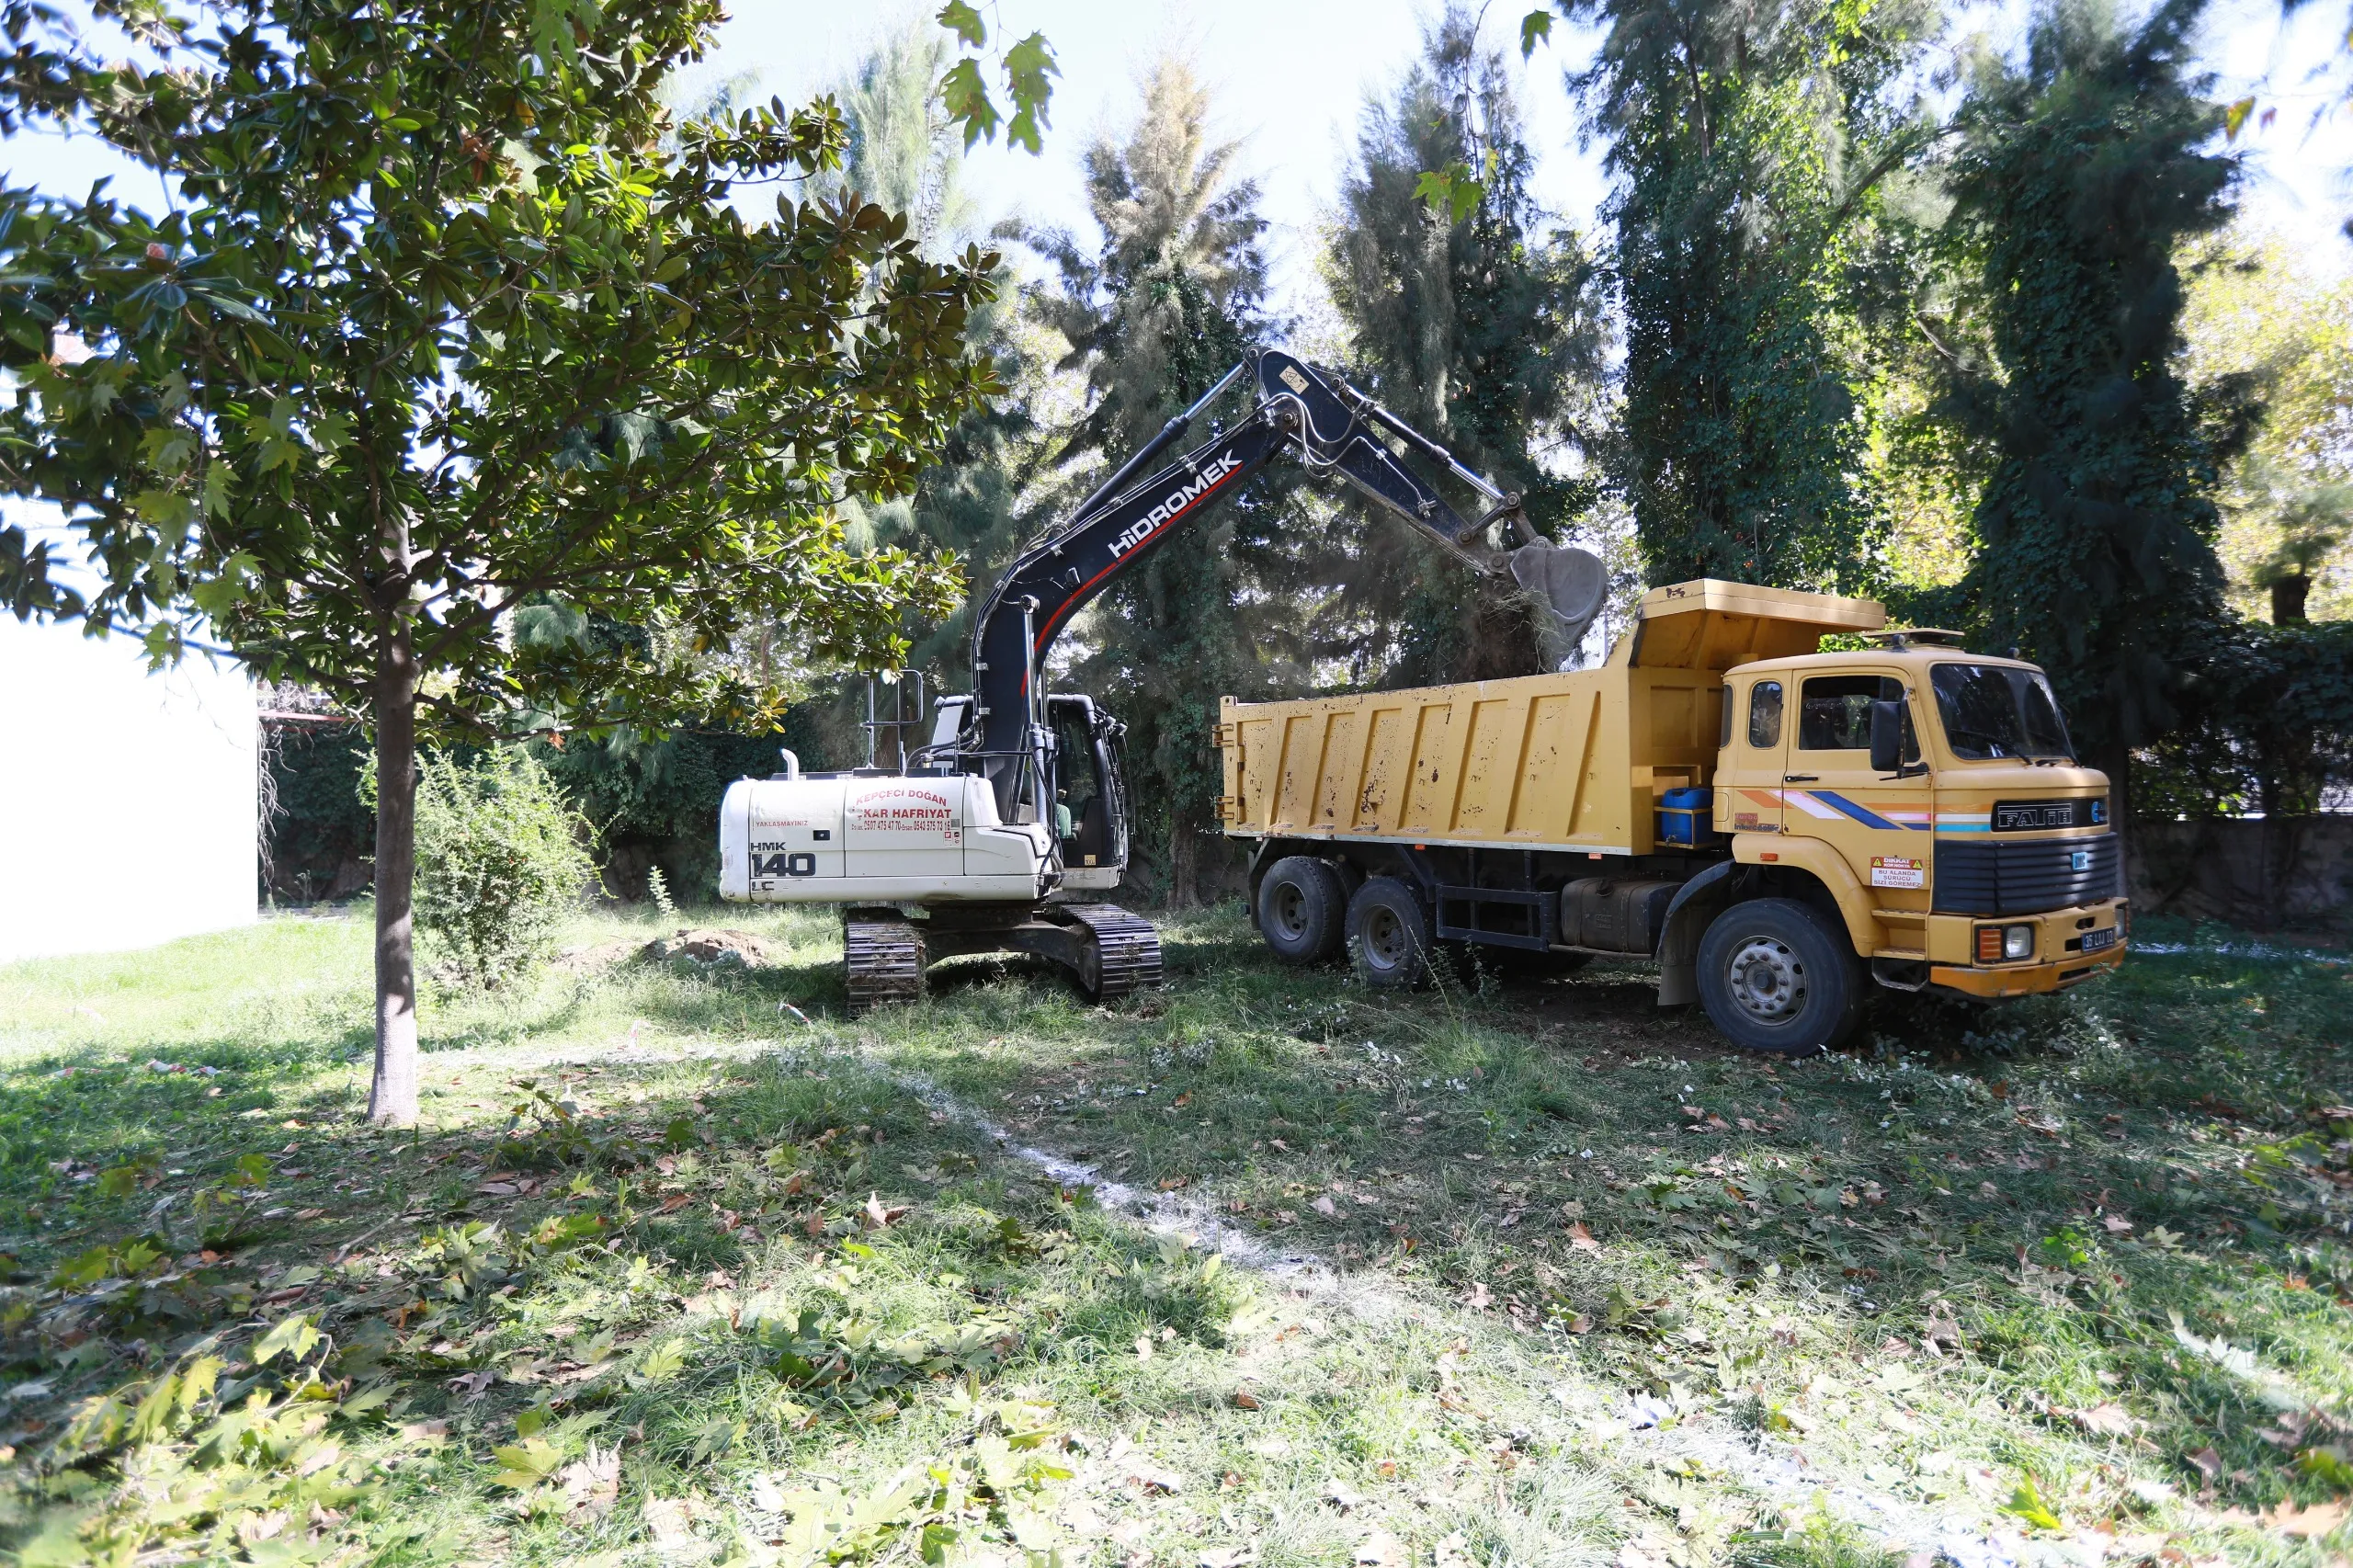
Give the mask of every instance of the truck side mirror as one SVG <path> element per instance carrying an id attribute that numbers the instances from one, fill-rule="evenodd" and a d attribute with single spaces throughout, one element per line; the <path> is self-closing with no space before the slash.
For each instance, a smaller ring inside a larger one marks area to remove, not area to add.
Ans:
<path id="1" fill-rule="evenodd" d="M 1882 775 L 1899 772 L 1903 766 L 1904 715 L 1902 700 L 1873 700 L 1870 705 L 1870 755 L 1871 770 Z"/>

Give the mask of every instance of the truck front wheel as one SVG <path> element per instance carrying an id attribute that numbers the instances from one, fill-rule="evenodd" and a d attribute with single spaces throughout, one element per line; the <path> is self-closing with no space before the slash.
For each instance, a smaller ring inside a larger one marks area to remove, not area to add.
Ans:
<path id="1" fill-rule="evenodd" d="M 1428 976 L 1431 936 L 1427 915 L 1413 889 L 1400 879 L 1376 876 L 1364 882 L 1348 903 L 1347 914 L 1347 947 L 1357 974 L 1373 989 L 1408 989 L 1421 984 Z"/>
<path id="2" fill-rule="evenodd" d="M 1699 987 L 1703 1006 L 1719 1031 L 1744 1048 L 1778 1054 L 1802 1055 L 1837 1045 L 1854 1028 L 1861 1009 L 1863 981 L 1846 937 L 1808 905 L 1790 899 L 1769 898 L 1737 903 L 1716 917 L 1701 938 L 1698 960 Z"/>
<path id="3" fill-rule="evenodd" d="M 1327 863 L 1310 856 L 1290 856 L 1276 861 L 1261 881 L 1256 900 L 1257 925 L 1265 942 L 1279 958 L 1295 964 L 1318 963 L 1336 957 L 1344 946 L 1347 899 L 1338 873 Z"/>

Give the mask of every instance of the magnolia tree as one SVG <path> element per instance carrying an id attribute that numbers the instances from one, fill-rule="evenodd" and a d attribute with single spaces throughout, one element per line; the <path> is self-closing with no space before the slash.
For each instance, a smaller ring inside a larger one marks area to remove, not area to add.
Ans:
<path id="1" fill-rule="evenodd" d="M 234 6 L 124 0 L 97 9 L 133 31 L 145 65 L 107 65 L 60 11 L 38 0 L 0 0 L 0 133 L 67 129 L 99 135 L 176 193 L 161 213 L 97 191 L 79 201 L 0 187 L 0 347 L 12 402 L 0 426 L 0 493 L 53 502 L 97 580 L 85 592 L 23 528 L 0 530 L 0 597 L 17 615 L 138 634 L 159 664 L 209 640 L 266 676 L 324 687 L 369 718 L 379 764 L 376 883 L 377 1062 L 369 1112 L 380 1123 L 413 1120 L 417 1101 L 411 908 L 419 734 L 488 734 L 526 705 L 606 723 L 726 710 L 757 722 L 779 700 L 729 649 L 754 629 L 796 636 L 812 653 L 889 665 L 905 613 L 943 613 L 959 585 L 951 560 L 847 550 L 833 505 L 904 494 L 953 422 L 993 387 L 963 337 L 996 257 L 926 261 L 897 216 L 856 198 L 803 199 L 801 182 L 839 164 L 847 133 L 830 100 L 791 113 L 779 104 L 673 124 L 657 92 L 673 68 L 698 58 L 722 13 L 716 0 L 256 0 Z M 649 636 L 567 642 L 507 635 L 509 612 L 547 601 L 645 629 Z M 1034 49 L 1007 81 L 1039 113 L 1043 85 Z"/>

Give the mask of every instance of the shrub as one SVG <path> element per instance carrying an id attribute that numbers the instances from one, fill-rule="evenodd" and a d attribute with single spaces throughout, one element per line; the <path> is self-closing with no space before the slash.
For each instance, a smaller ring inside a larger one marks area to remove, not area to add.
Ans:
<path id="1" fill-rule="evenodd" d="M 494 986 L 524 972 L 552 952 L 555 930 L 595 881 L 588 822 L 561 795 L 546 769 L 520 747 L 492 752 L 469 767 L 441 755 L 425 757 L 417 798 L 415 921 L 464 983 Z"/>
<path id="2" fill-rule="evenodd" d="M 2138 816 L 2162 818 L 2257 814 L 2273 819 L 2314 814 L 2353 784 L 2353 621 L 2277 626 L 2229 618 L 2214 623 L 2191 649 L 2177 728 L 2135 758 L 2131 807 Z"/>

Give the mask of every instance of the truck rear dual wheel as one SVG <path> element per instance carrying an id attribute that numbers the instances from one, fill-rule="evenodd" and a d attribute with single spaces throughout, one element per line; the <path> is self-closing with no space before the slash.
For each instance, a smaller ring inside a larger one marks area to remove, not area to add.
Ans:
<path id="1" fill-rule="evenodd" d="M 1859 1017 L 1864 992 L 1863 976 L 1846 936 L 1808 905 L 1790 899 L 1768 898 L 1737 903 L 1716 917 L 1702 937 L 1698 955 L 1699 988 L 1705 1011 L 1719 1031 L 1746 1049 L 1776 1054 L 1804 1055 L 1837 1045 L 1852 1031 Z"/>
<path id="2" fill-rule="evenodd" d="M 1309 856 L 1290 856 L 1277 861 L 1260 881 L 1256 909 L 1258 928 L 1268 948 L 1286 961 L 1302 965 L 1324 962 L 1338 955 L 1346 942 L 1348 902 L 1339 873 L 1326 862 Z"/>
<path id="3" fill-rule="evenodd" d="M 1410 989 L 1424 983 L 1429 976 L 1432 936 L 1428 914 L 1415 892 L 1404 881 L 1392 877 L 1373 877 L 1365 881 L 1347 903 L 1346 924 L 1347 947 L 1356 973 L 1370 988 L 1390 990 Z"/>

